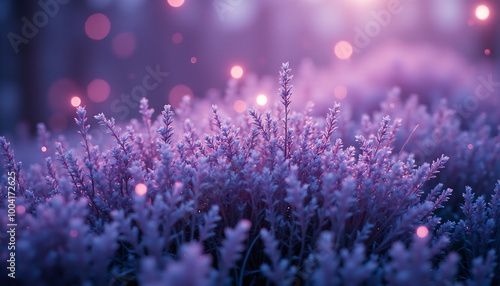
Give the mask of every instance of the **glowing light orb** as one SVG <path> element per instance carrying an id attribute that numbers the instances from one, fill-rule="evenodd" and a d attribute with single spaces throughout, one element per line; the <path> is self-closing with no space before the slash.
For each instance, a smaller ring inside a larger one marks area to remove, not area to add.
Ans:
<path id="1" fill-rule="evenodd" d="M 26 210 L 26 209 L 23 205 L 20 205 L 16 206 L 16 213 L 19 214 L 24 214 Z"/>
<path id="2" fill-rule="evenodd" d="M 71 230 L 70 232 L 70 236 L 74 238 L 78 236 L 78 231 L 75 230 Z"/>
<path id="3" fill-rule="evenodd" d="M 473 149 L 473 145 L 472 144 L 468 144 L 468 149 Z"/>
<path id="4" fill-rule="evenodd" d="M 243 68 L 241 66 L 237 66 L 237 65 L 232 67 L 230 72 L 232 77 L 236 79 L 238 79 L 242 77 L 243 75 Z"/>
<path id="5" fill-rule="evenodd" d="M 390 105 L 390 108 L 394 108 L 395 106 L 395 104 L 394 103 L 390 103 L 389 107 Z"/>
<path id="6" fill-rule="evenodd" d="M 236 112 L 240 113 L 244 112 L 247 108 L 247 106 L 245 102 L 241 100 L 238 100 L 234 102 L 234 106 L 233 106 Z M 267 102 L 267 99 L 266 100 Z"/>
<path id="7" fill-rule="evenodd" d="M 268 100 L 267 96 L 263 94 L 259 94 L 256 98 L 257 105 L 258 104 L 262 106 L 266 104 Z"/>
<path id="8" fill-rule="evenodd" d="M 193 63 L 193 64 L 197 62 L 197 58 L 195 57 L 191 57 L 191 63 Z"/>
<path id="9" fill-rule="evenodd" d="M 101 40 L 105 38 L 109 33 L 110 29 L 110 22 L 106 15 L 99 13 L 97 13 L 92 15 L 86 20 L 85 27 L 85 31 L 88 37 L 94 40 Z"/>
<path id="10" fill-rule="evenodd" d="M 81 99 L 77 96 L 75 96 L 71 98 L 71 104 L 73 107 L 77 107 L 80 106 L 81 102 Z"/>
<path id="11" fill-rule="evenodd" d="M 110 93 L 110 87 L 108 83 L 104 80 L 100 79 L 96 79 L 89 83 L 87 87 L 87 93 L 89 98 L 94 102 L 102 102 L 106 100 L 109 97 Z"/>
<path id="12" fill-rule="evenodd" d="M 112 43 L 113 51 L 116 56 L 120 58 L 129 58 L 134 53 L 136 46 L 136 40 L 134 35 L 130 33 L 126 32 L 124 32 L 115 36 Z"/>
<path id="13" fill-rule="evenodd" d="M 55 81 L 50 87 L 48 91 L 48 98 L 50 106 L 54 111 L 68 110 L 67 99 L 73 96 L 81 96 L 82 92 L 78 84 L 74 81 L 68 78 L 62 78 Z"/>
<path id="14" fill-rule="evenodd" d="M 179 7 L 183 5 L 184 1 L 185 0 L 168 0 L 168 4 L 173 7 Z"/>
<path id="15" fill-rule="evenodd" d="M 182 102 L 184 97 L 186 96 L 190 98 L 191 101 L 193 98 L 193 94 L 192 90 L 188 87 L 184 85 L 178 85 L 174 87 L 173 87 L 169 93 L 168 98 L 169 103 L 175 108 L 178 108 Z"/>
<path id="16" fill-rule="evenodd" d="M 335 45 L 334 50 L 334 52 L 336 56 L 340 59 L 345 60 L 350 58 L 353 52 L 353 48 L 351 44 L 349 42 L 345 41 L 340 41 Z"/>
<path id="17" fill-rule="evenodd" d="M 480 20 L 486 20 L 488 17 L 490 12 L 488 7 L 485 5 L 479 5 L 476 9 L 475 13 L 476 17 Z"/>
<path id="18" fill-rule="evenodd" d="M 173 34 L 172 39 L 172 40 L 174 44 L 178 44 L 182 43 L 183 39 L 183 35 L 182 34 L 178 32 L 178 33 Z"/>
<path id="19" fill-rule="evenodd" d="M 337 86 L 334 90 L 334 94 L 336 98 L 340 99 L 344 99 L 347 95 L 347 91 L 346 87 L 342 86 Z"/>
<path id="20" fill-rule="evenodd" d="M 42 152 L 46 152 L 47 151 L 47 147 L 43 146 L 42 145 L 41 150 Z"/>
<path id="21" fill-rule="evenodd" d="M 489 49 L 485 49 L 484 53 L 486 54 L 484 55 L 490 55 L 491 51 Z"/>
<path id="22" fill-rule="evenodd" d="M 147 186 L 144 184 L 140 183 L 136 185 L 135 190 L 136 194 L 140 196 L 142 196 L 146 194 L 147 192 Z"/>
<path id="23" fill-rule="evenodd" d="M 421 227 L 418 227 L 416 233 L 418 237 L 423 238 L 427 236 L 429 232 L 427 228 L 428 227 L 423 226 L 419 226 Z"/>

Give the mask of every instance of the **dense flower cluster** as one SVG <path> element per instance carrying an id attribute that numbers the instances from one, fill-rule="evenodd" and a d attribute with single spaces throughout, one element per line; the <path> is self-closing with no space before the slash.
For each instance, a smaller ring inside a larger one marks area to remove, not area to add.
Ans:
<path id="1" fill-rule="evenodd" d="M 311 105 L 303 112 L 291 111 L 292 77 L 288 64 L 283 64 L 280 79 L 281 108 L 263 113 L 255 109 L 230 120 L 218 106 L 213 106 L 209 124 L 194 125 L 189 118 L 188 107 L 182 106 L 180 121 L 168 104 L 155 121 L 145 98 L 139 106 L 143 121 L 133 120 L 123 129 L 102 113 L 94 117 L 109 133 L 109 140 L 100 147 L 93 144 L 86 110 L 79 106 L 75 118 L 82 146 L 72 149 L 65 141 L 50 143 L 48 131 L 39 124 L 40 143 L 46 146 L 45 163 L 24 169 L 15 159 L 13 150 L 4 137 L 0 139 L 6 170 L 15 172 L 19 183 L 17 204 L 25 207 L 18 215 L 17 254 L 17 279 L 27 285 L 122 285 L 130 283 L 146 285 L 262 285 L 267 281 L 280 285 L 487 285 L 500 282 L 496 261 L 500 248 L 500 182 L 494 185 L 498 173 L 499 138 L 491 136 L 480 120 L 472 124 L 476 131 L 463 131 L 457 118 L 445 105 L 434 114 L 429 114 L 414 98 L 403 103 L 395 94 L 384 102 L 380 111 L 356 123 L 342 118 L 340 104 L 333 104 L 324 119 L 314 117 Z M 428 139 L 435 145 L 423 157 L 435 156 L 431 163 L 418 163 L 412 151 Z M 5 271 L 7 252 L 2 248 L 0 266 Z M 7 218 L 2 215 L 1 234 L 6 233 Z M 478 196 L 463 182 L 467 182 L 485 195 Z M 354 146 L 344 146 L 342 138 L 351 137 Z M 470 141 L 475 153 L 466 153 L 467 145 Z M 6 213 L 7 201 L 2 201 L 1 212 Z M 7 174 L 0 179 L 6 186 Z"/>

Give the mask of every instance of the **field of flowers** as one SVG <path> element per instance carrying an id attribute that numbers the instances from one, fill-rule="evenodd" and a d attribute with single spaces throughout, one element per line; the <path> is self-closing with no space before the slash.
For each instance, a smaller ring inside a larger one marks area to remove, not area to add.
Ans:
<path id="1" fill-rule="evenodd" d="M 298 110 L 294 106 L 293 75 L 287 62 L 279 73 L 279 92 L 270 108 L 258 107 L 241 114 L 234 111 L 232 104 L 222 101 L 209 110 L 186 99 L 178 110 L 166 104 L 159 115 L 144 98 L 139 106 L 142 118 L 119 123 L 103 114 L 89 116 L 84 107 L 77 107 L 75 117 L 81 144 L 72 147 L 64 137 L 54 139 L 43 124 L 38 125 L 39 149 L 45 161 L 27 167 L 15 159 L 13 146 L 4 138 L 0 138 L 0 149 L 4 161 L 1 180 L 3 198 L 10 198 L 8 186 L 15 186 L 15 199 L 1 199 L 1 242 L 8 240 L 8 211 L 15 202 L 15 269 L 16 283 L 27 285 L 417 285 L 499 285 L 500 219 L 500 139 L 485 117 L 465 120 L 444 101 L 431 108 L 419 102 L 417 97 L 403 98 L 397 89 L 393 90 L 378 109 L 356 120 L 343 116 L 345 106 L 332 102 L 323 117 L 311 103 Z M 9 285 L 9 249 L 0 249 L 1 285 Z M 90 134 L 97 129 L 108 132 L 98 146 Z"/>

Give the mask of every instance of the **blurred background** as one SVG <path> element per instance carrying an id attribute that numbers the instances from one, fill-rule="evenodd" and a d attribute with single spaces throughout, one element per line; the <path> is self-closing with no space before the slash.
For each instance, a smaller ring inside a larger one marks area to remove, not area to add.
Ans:
<path id="1" fill-rule="evenodd" d="M 86 106 L 90 116 L 102 112 L 118 121 L 137 117 L 138 98 L 145 96 L 158 113 L 167 102 L 178 107 L 184 94 L 190 96 L 194 102 L 224 97 L 231 91 L 235 110 L 241 112 L 253 105 L 267 105 L 268 99 L 277 98 L 277 77 L 281 62 L 289 61 L 295 75 L 294 105 L 303 105 L 309 99 L 324 109 L 337 101 L 349 101 L 353 108 L 353 118 L 378 106 L 393 87 L 398 86 L 403 98 L 418 93 L 420 102 L 432 104 L 446 97 L 450 106 L 472 112 L 488 112 L 490 122 L 498 124 L 500 68 L 498 55 L 500 19 L 498 1 L 446 0 L 160 0 L 42 0 L 36 1 L 0 0 L 1 43 L 0 48 L 0 135 L 17 142 L 28 142 L 35 136 L 37 122 L 44 122 L 53 134 L 61 134 L 74 129 L 75 106 Z M 475 90 L 489 77 L 490 96 L 478 98 Z"/>

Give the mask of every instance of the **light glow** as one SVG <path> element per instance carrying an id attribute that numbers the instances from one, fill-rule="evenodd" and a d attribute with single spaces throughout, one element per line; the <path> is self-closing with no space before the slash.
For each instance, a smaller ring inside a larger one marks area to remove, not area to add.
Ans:
<path id="1" fill-rule="evenodd" d="M 238 100 L 234 102 L 234 107 L 235 111 L 239 113 L 243 113 L 247 108 L 247 107 L 246 103 L 242 100 Z M 267 99 L 266 100 L 267 102 Z"/>
<path id="2" fill-rule="evenodd" d="M 173 7 L 177 7 L 175 8 L 182 6 L 184 2 L 184 0 L 168 0 L 168 4 Z"/>
<path id="3" fill-rule="evenodd" d="M 490 12 L 488 7 L 485 5 L 479 5 L 476 9 L 475 13 L 477 18 L 480 20 L 486 20 L 488 17 Z"/>
<path id="4" fill-rule="evenodd" d="M 97 13 L 92 15 L 86 20 L 85 27 L 85 31 L 88 37 L 94 40 L 101 40 L 105 38 L 109 33 L 110 29 L 110 22 L 106 15 L 99 13 Z"/>
<path id="5" fill-rule="evenodd" d="M 243 75 L 243 68 L 240 66 L 234 66 L 231 68 L 231 72 L 230 72 L 232 77 L 236 79 L 238 79 L 242 77 Z"/>
<path id="6" fill-rule="evenodd" d="M 256 99 L 257 104 L 261 105 L 262 106 L 266 104 L 268 100 L 267 96 L 263 94 L 259 94 Z"/>
<path id="7" fill-rule="evenodd" d="M 178 33 L 173 34 L 172 39 L 172 40 L 174 44 L 178 44 L 182 43 L 183 39 L 183 35 L 182 34 L 178 32 Z"/>
<path id="8" fill-rule="evenodd" d="M 353 48 L 351 44 L 349 42 L 345 41 L 340 41 L 335 45 L 334 50 L 335 55 L 340 59 L 345 60 L 346 60 L 350 58 L 353 52 Z"/>
<path id="9" fill-rule="evenodd" d="M 16 213 L 19 214 L 24 214 L 26 210 L 26 209 L 23 205 L 20 205 L 16 206 Z"/>
<path id="10" fill-rule="evenodd" d="M 134 53 L 136 46 L 136 41 L 135 36 L 131 33 L 128 32 L 124 32 L 117 35 L 113 38 L 112 47 L 113 45 L 113 51 L 116 56 L 120 58 L 129 58 Z"/>
<path id="11" fill-rule="evenodd" d="M 191 102 L 194 96 L 194 95 L 192 91 L 188 86 L 184 85 L 177 85 L 171 89 L 168 95 L 168 101 L 172 106 L 172 107 L 176 108 L 180 107 L 184 97 L 188 96 Z"/>
<path id="12" fill-rule="evenodd" d="M 136 185 L 135 190 L 136 194 L 140 196 L 142 196 L 146 194 L 147 192 L 147 186 L 144 184 L 140 183 Z"/>
<path id="13" fill-rule="evenodd" d="M 71 98 L 71 104 L 73 107 L 77 107 L 80 106 L 81 102 L 81 99 L 77 96 L 75 96 Z"/>
<path id="14" fill-rule="evenodd" d="M 427 228 L 428 227 L 423 226 L 419 226 L 421 227 L 418 227 L 416 232 L 417 236 L 421 238 L 425 238 L 428 234 L 429 232 Z"/>
<path id="15" fill-rule="evenodd" d="M 42 145 L 41 150 L 42 152 L 46 152 L 47 151 L 47 147 L 43 146 Z"/>
<path id="16" fill-rule="evenodd" d="M 89 83 L 89 84 L 87 88 L 88 97 L 94 102 L 102 102 L 106 100 L 109 97 L 110 93 L 110 87 L 108 83 L 104 80 L 100 79 L 96 79 Z"/>
<path id="17" fill-rule="evenodd" d="M 347 89 L 343 86 L 337 86 L 334 90 L 334 94 L 336 98 L 340 99 L 344 99 L 347 95 Z"/>

